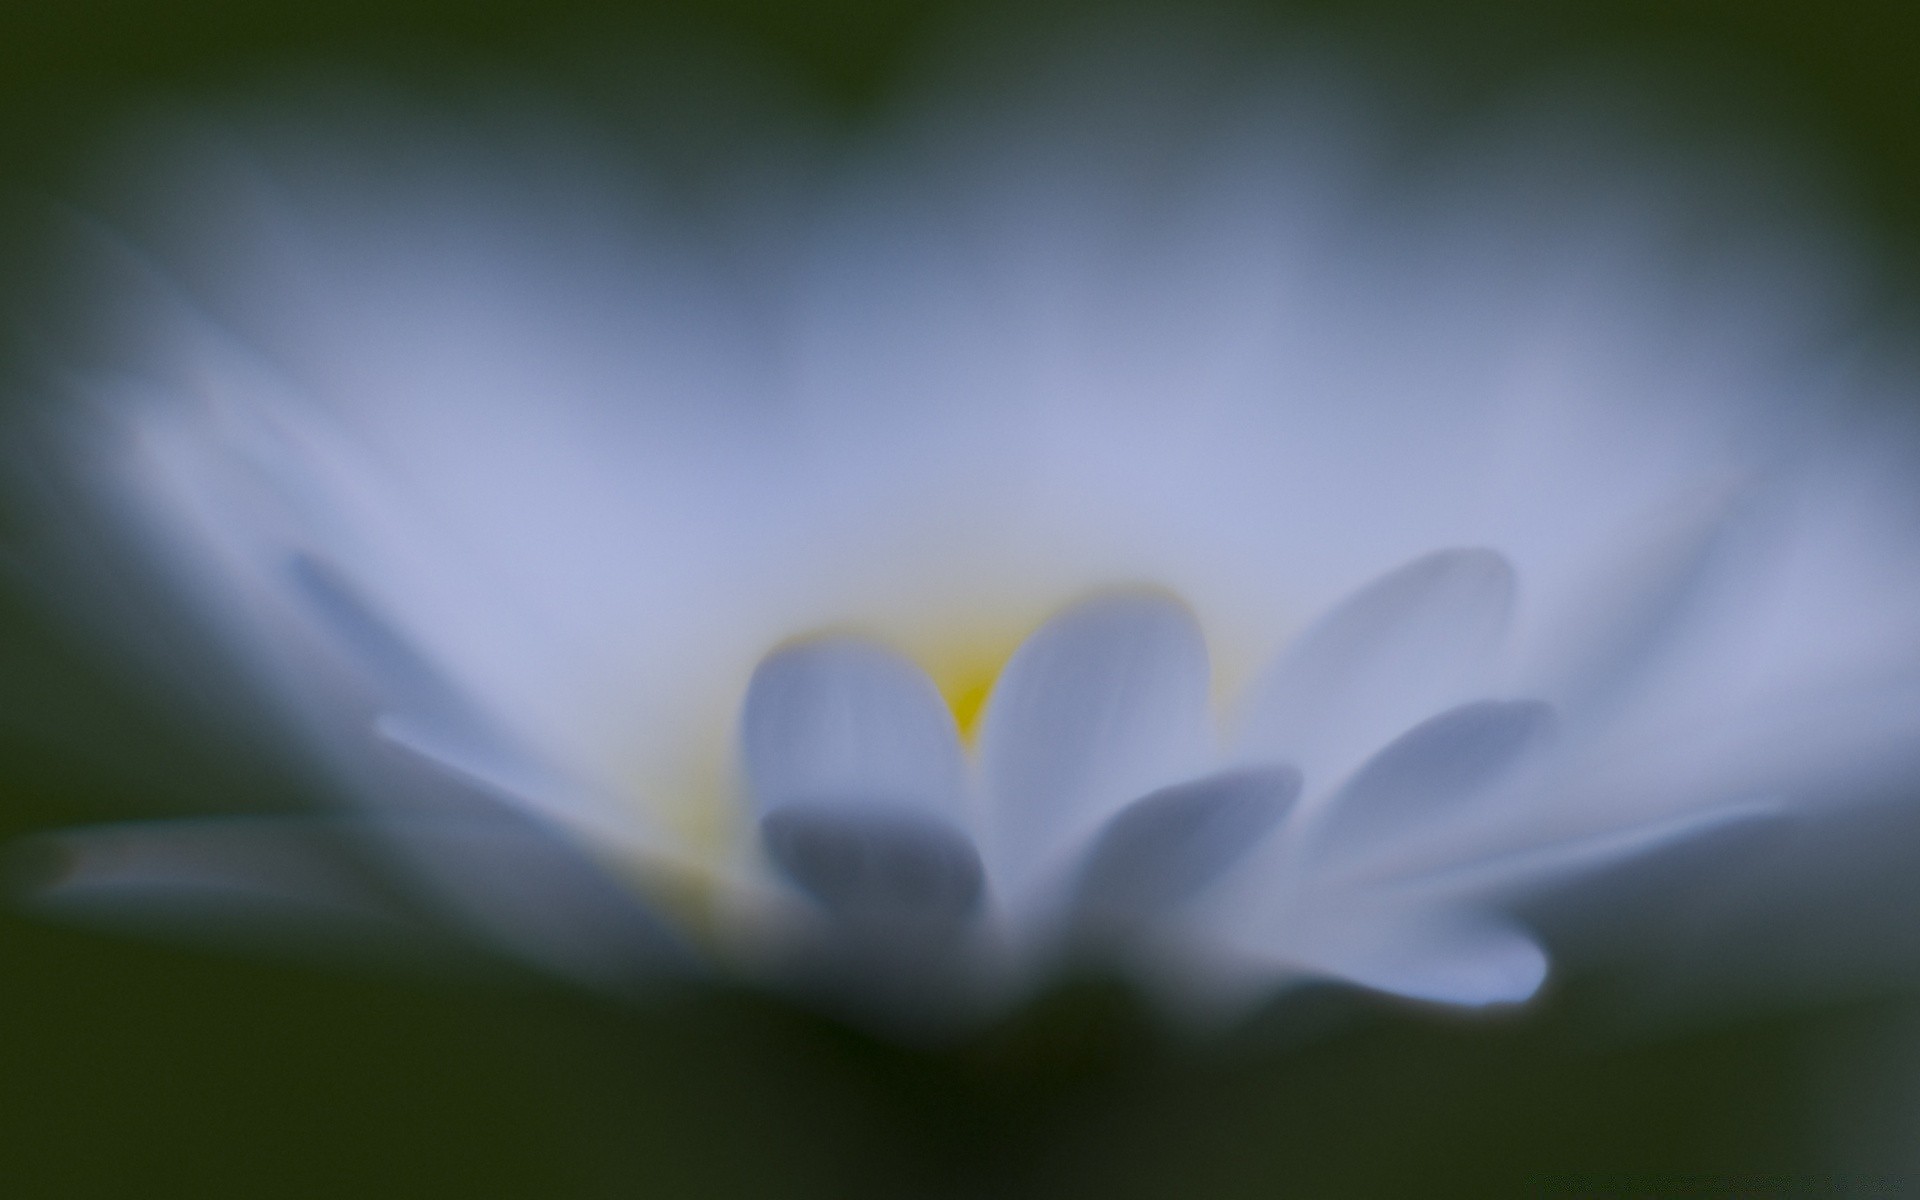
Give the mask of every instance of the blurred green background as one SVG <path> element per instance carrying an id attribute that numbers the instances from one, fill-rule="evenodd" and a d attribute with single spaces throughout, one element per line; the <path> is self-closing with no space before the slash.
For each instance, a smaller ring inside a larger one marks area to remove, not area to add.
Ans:
<path id="1" fill-rule="evenodd" d="M 1850 1045 L 1877 1015 L 1866 1009 L 1779 1013 L 1621 1047 L 1597 1040 L 1582 1010 L 1604 1005 L 1605 981 L 1571 981 L 1538 1013 L 1495 1022 L 1445 1020 L 1337 995 L 1308 997 L 1227 1043 L 1183 1047 L 1158 1036 L 1125 996 L 1095 984 L 1070 987 L 977 1042 L 937 1052 L 904 1051 L 751 996 L 687 995 L 631 1012 L 524 983 L 462 986 L 253 961 L 44 924 L 0 913 L 0 1197 L 947 1195 L 1268 1196 L 1494 1194 L 1782 1194 L 1897 1184 L 1820 1176 L 1833 1046 Z M 12 0 L 0 10 L 0 184 L 19 212 L 76 188 L 101 140 L 154 102 L 221 100 L 313 67 L 427 87 L 504 72 L 591 104 L 597 84 L 578 64 L 670 59 L 678 45 L 713 45 L 788 78 L 797 102 L 855 124 L 907 87 L 958 16 L 988 26 L 977 5 L 876 0 L 700 0 L 637 6 L 569 0 L 354 0 L 306 5 L 208 0 Z M 1630 0 L 1564 4 L 1379 2 L 1246 5 L 1233 10 L 1256 39 L 1327 37 L 1423 83 L 1441 121 L 1565 72 L 1614 72 L 1678 129 L 1737 129 L 1775 141 L 1807 164 L 1884 271 L 1877 301 L 1890 316 L 1906 309 L 1920 264 L 1920 5 L 1843 0 Z M 97 819 L 300 803 L 306 789 L 258 730 L 211 737 L 96 646 L 50 620 L 29 567 L 0 592 L 0 837 Z M 39 286 L 31 221 L 4 226 L 10 303 Z M 1052 5 L 1049 21 L 1102 23 L 1112 7 Z M 10 539 L 32 535 L 33 517 L 0 511 Z"/>

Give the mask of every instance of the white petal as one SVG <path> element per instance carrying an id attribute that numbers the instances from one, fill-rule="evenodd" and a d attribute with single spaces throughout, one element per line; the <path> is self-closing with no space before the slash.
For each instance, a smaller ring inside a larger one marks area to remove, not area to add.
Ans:
<path id="1" fill-rule="evenodd" d="M 1405 998 L 1477 1008 L 1491 1004 L 1520 1004 L 1536 994 L 1548 976 L 1548 954 L 1525 931 L 1482 915 L 1457 912 L 1450 914 L 1429 914 L 1340 939 L 1315 961 L 1315 966 L 1351 982 Z"/>
<path id="2" fill-rule="evenodd" d="M 1314 852 L 1328 857 L 1382 850 L 1432 819 L 1455 814 L 1461 804 L 1489 790 L 1546 740 L 1555 722 L 1550 707 L 1534 701 L 1481 701 L 1453 708 L 1414 727 L 1373 756 L 1331 799 L 1319 815 L 1313 834 Z"/>
<path id="3" fill-rule="evenodd" d="M 454 685 L 402 635 L 376 614 L 347 579 L 326 563 L 308 554 L 292 555 L 286 567 L 288 580 L 311 614 L 373 680 L 391 708 L 401 715 L 457 733 L 462 741 L 490 740 L 484 719 Z"/>
<path id="4" fill-rule="evenodd" d="M 58 876 L 34 890 L 29 902 L 57 914 L 180 937 L 302 951 L 369 951 L 385 959 L 437 963 L 469 941 L 446 931 L 459 930 L 540 970 L 592 986 L 623 991 L 690 968 L 688 952 L 635 895 L 560 839 L 504 810 L 495 818 L 238 818 L 130 824 L 59 833 L 43 841 L 58 858 Z M 404 859 L 410 881 L 425 886 L 419 905 L 382 883 L 376 864 Z M 430 919 L 434 907 L 444 910 L 444 919 Z"/>
<path id="5" fill-rule="evenodd" d="M 1107 822 L 1090 848 L 1077 880 L 1076 906 L 1098 918 L 1145 916 L 1170 907 L 1201 891 L 1235 864 L 1277 825 L 1300 791 L 1300 773 L 1288 766 L 1227 772 L 1161 789 L 1126 807 Z"/>
<path id="6" fill-rule="evenodd" d="M 984 886 L 979 856 L 969 839 L 947 824 L 894 809 L 861 811 L 793 805 L 771 813 L 762 821 L 762 836 L 769 858 L 798 886 L 836 916 L 860 922 L 920 926 L 952 924 L 968 916 L 977 906 Z"/>
<path id="7" fill-rule="evenodd" d="M 28 843 L 51 858 L 52 875 L 31 888 L 26 901 L 34 908 L 70 919 L 246 949 L 356 957 L 409 966 L 439 966 L 471 955 L 476 944 L 514 955 L 530 965 L 592 986 L 628 987 L 687 969 L 687 953 L 633 895 L 556 839 L 509 815 L 495 818 L 246 817 L 135 823 L 61 832 Z M 412 882 L 426 884 L 428 895 L 406 895 L 385 881 L 381 863 L 406 858 Z"/>
<path id="8" fill-rule="evenodd" d="M 630 845 L 639 834 L 633 812 L 572 784 L 528 754 L 419 651 L 375 612 L 340 574 L 313 556 L 295 555 L 286 568 L 290 581 L 313 615 L 372 678 L 386 710 L 375 722 L 375 733 L 428 762 L 484 787 L 499 801 L 587 833 Z"/>
<path id="9" fill-rule="evenodd" d="M 1399 731 L 1472 693 L 1481 670 L 1508 628 L 1516 585 L 1512 568 L 1500 554 L 1485 549 L 1451 549 L 1424 556 L 1368 584 L 1339 603 L 1287 649 L 1250 689 L 1238 723 L 1236 754 L 1246 761 L 1286 761 L 1301 764 L 1310 786 L 1323 786 Z"/>
<path id="10" fill-rule="evenodd" d="M 488 943 L 541 970 L 594 987 L 620 992 L 693 969 L 690 951 L 634 891 L 559 834 L 513 810 L 501 809 L 496 815 L 381 821 L 381 835 L 443 907 Z"/>
<path id="11" fill-rule="evenodd" d="M 391 938 L 422 927 L 395 895 L 379 886 L 361 845 L 357 858 L 349 831 L 340 823 L 308 818 L 246 817 L 129 823 L 56 833 L 34 839 L 26 848 L 47 861 L 26 895 L 31 905 L 65 915 L 193 937 L 289 940 Z"/>
<path id="12" fill-rule="evenodd" d="M 1719 805 L 1700 811 L 1492 857 L 1448 871 L 1424 876 L 1413 882 L 1423 890 L 1438 889 L 1476 898 L 1509 897 L 1542 890 L 1601 874 L 1637 861 L 1681 849 L 1698 850 L 1722 841 L 1743 840 L 1749 834 L 1791 819 L 1794 811 L 1781 801 L 1746 801 Z"/>
<path id="13" fill-rule="evenodd" d="M 750 683 L 741 716 L 741 741 L 745 771 L 759 812 L 765 815 L 793 805 L 868 808 L 889 807 L 954 819 L 962 816 L 967 772 L 954 718 L 928 676 L 910 660 L 876 643 L 850 636 L 809 640 L 776 651 L 761 662 Z"/>
<path id="14" fill-rule="evenodd" d="M 1458 911 L 1374 916 L 1363 926 L 1358 919 L 1318 943 L 1308 965 L 1313 970 L 1379 991 L 1411 999 L 1467 1007 L 1521 1003 L 1536 995 L 1548 971 L 1548 955 L 1529 934 L 1503 921 L 1476 913 Z"/>
<path id="15" fill-rule="evenodd" d="M 1701 632 L 1703 615 L 1716 599 L 1725 598 L 1741 566 L 1751 566 L 1739 552 L 1754 520 L 1749 496 L 1721 493 L 1686 507 L 1649 526 L 1625 560 L 1608 564 L 1605 574 L 1585 584 L 1585 593 L 1559 627 L 1543 636 L 1548 646 L 1536 685 L 1563 707 L 1583 715 L 1624 698 L 1665 660 L 1667 653 Z"/>
<path id="16" fill-rule="evenodd" d="M 1018 898 L 1046 870 L 1064 866 L 1064 859 L 1122 805 L 1195 770 L 1209 749 L 1208 665 L 1204 641 L 1191 612 L 1171 598 L 1149 591 L 1107 593 L 1077 604 L 1052 618 L 1019 648 L 997 682 L 984 713 L 980 744 L 990 871 Z"/>

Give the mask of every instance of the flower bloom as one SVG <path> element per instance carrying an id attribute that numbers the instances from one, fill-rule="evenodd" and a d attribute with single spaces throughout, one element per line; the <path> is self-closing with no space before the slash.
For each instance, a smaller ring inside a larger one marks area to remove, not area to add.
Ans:
<path id="1" fill-rule="evenodd" d="M 167 269 L 123 272 L 132 369 L 84 381 L 86 468 L 340 781 L 336 815 L 129 825 L 60 835 L 68 866 L 41 898 L 68 909 L 411 928 L 423 915 L 557 975 L 616 989 L 686 974 L 744 978 L 909 1023 L 992 1013 L 1067 963 L 1120 969 L 1177 1003 L 1239 1003 L 1317 978 L 1463 1007 L 1528 1000 L 1550 965 L 1524 903 L 1665 855 L 1734 844 L 1833 799 L 1916 744 L 1909 705 L 1920 562 L 1889 508 L 1882 456 L 1815 418 L 1833 385 L 1829 283 L 1786 243 L 1680 249 L 1696 199 L 1593 170 L 1570 192 L 1524 138 L 1448 177 L 1384 181 L 1358 132 L 1311 90 L 1200 127 L 1103 124 L 1093 106 L 1007 121 L 930 120 L 845 168 L 758 186 L 766 211 L 676 221 L 579 152 L 390 125 L 186 154 L 172 194 L 202 248 Z M 373 888 L 336 860 L 357 846 L 399 887 Z"/>

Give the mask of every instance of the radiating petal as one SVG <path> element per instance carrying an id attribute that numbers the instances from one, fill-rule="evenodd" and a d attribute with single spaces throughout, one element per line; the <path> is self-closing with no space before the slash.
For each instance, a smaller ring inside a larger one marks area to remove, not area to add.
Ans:
<path id="1" fill-rule="evenodd" d="M 30 890 L 30 904 L 61 915 L 180 937 L 299 951 L 368 952 L 382 959 L 437 963 L 471 945 L 458 931 L 541 970 L 594 987 L 623 991 L 690 970 L 690 954 L 638 897 L 561 839 L 504 809 L 495 817 L 260 817 L 141 823 L 64 832 L 39 840 L 55 866 L 51 878 Z M 380 865 L 403 861 L 410 882 L 424 887 L 412 897 L 385 883 Z"/>
<path id="2" fill-rule="evenodd" d="M 984 713 L 980 746 L 990 870 L 1015 893 L 1023 893 L 1043 871 L 1064 866 L 1064 858 L 1123 804 L 1194 771 L 1205 757 L 1209 741 L 1207 653 L 1192 613 L 1170 597 L 1144 590 L 1106 593 L 1075 605 L 1052 618 L 1019 648 L 998 680 Z"/>
<path id="3" fill-rule="evenodd" d="M 24 897 L 31 906 L 64 915 L 178 935 L 247 941 L 325 942 L 387 941 L 426 933 L 426 927 L 391 890 L 382 886 L 361 846 L 342 823 L 314 818 L 241 817 L 129 823 L 42 835 L 23 846 L 31 870 Z"/>
<path id="4" fill-rule="evenodd" d="M 1313 956 L 1310 966 L 1331 976 L 1405 998 L 1466 1007 L 1521 1003 L 1535 996 L 1546 977 L 1550 960 L 1533 936 L 1505 922 L 1478 913 L 1455 911 L 1378 917 L 1363 927 L 1358 922 L 1324 941 Z"/>
<path id="5" fill-rule="evenodd" d="M 373 730 L 384 740 L 497 801 L 605 842 L 608 846 L 633 849 L 656 845 L 662 840 L 657 830 L 649 827 L 639 810 L 615 807 L 507 745 L 463 735 L 459 727 L 436 726 L 424 718 L 387 713 L 376 720 Z"/>
<path id="6" fill-rule="evenodd" d="M 1793 819 L 1795 812 L 1779 801 L 1756 800 L 1730 803 L 1619 829 L 1490 857 L 1449 870 L 1419 877 L 1414 886 L 1483 899 L 1516 897 L 1603 874 L 1629 864 L 1679 850 L 1700 851 L 1716 843 L 1743 840 L 1752 833 Z"/>
<path id="7" fill-rule="evenodd" d="M 1625 560 L 1614 563 L 1548 639 L 1553 648 L 1537 684 L 1564 708 L 1578 709 L 1583 717 L 1624 697 L 1667 657 L 1665 652 L 1687 638 L 1717 597 L 1723 596 L 1744 560 L 1739 552 L 1742 535 L 1752 523 L 1748 496 L 1719 494 L 1651 524 Z"/>
<path id="8" fill-rule="evenodd" d="M 1083 912 L 1101 919 L 1149 916 L 1197 894 L 1250 851 L 1276 825 L 1298 796 L 1302 780 L 1297 769 L 1284 766 L 1230 771 L 1161 789 L 1126 807 L 1109 820 L 1094 841 L 1079 875 L 1075 905 Z"/>
<path id="9" fill-rule="evenodd" d="M 428 762 L 483 786 L 496 800 L 596 835 L 618 832 L 622 841 L 631 841 L 636 832 L 633 813 L 567 781 L 518 744 L 401 634 L 379 615 L 335 569 L 311 555 L 294 555 L 287 568 L 289 579 L 314 616 L 373 679 L 388 710 L 376 720 L 374 733 Z"/>
<path id="10" fill-rule="evenodd" d="M 340 572 L 311 554 L 295 554 L 286 565 L 288 579 L 313 616 L 374 680 L 395 711 L 460 733 L 463 740 L 486 740 L 486 722 L 465 696 L 412 643 L 383 619 Z"/>
<path id="11" fill-rule="evenodd" d="M 695 969 L 691 951 L 636 891 L 557 832 L 513 810 L 503 808 L 493 815 L 382 821 L 380 835 L 444 909 L 488 943 L 541 970 L 600 989 L 623 993 Z"/>
<path id="12" fill-rule="evenodd" d="M 1480 669 L 1505 636 L 1514 600 L 1515 576 L 1506 559 L 1490 549 L 1461 548 L 1430 553 L 1375 580 L 1342 600 L 1284 651 L 1251 688 L 1238 720 L 1236 750 L 1243 760 L 1300 763 L 1310 784 L 1324 784 L 1401 730 L 1472 693 Z"/>
<path id="13" fill-rule="evenodd" d="M 1331 856 L 1378 848 L 1428 820 L 1443 815 L 1497 783 L 1529 753 L 1545 741 L 1555 723 L 1551 707 L 1535 701 L 1488 701 L 1459 706 L 1417 725 L 1374 755 L 1331 799 L 1319 817 L 1313 840 L 1318 853 Z"/>
<path id="14" fill-rule="evenodd" d="M 962 816 L 967 771 L 953 716 L 928 676 L 911 661 L 879 644 L 852 637 L 822 637 L 779 649 L 762 661 L 750 683 L 741 716 L 741 745 L 746 775 L 758 810 L 763 816 L 793 805 L 872 808 L 884 806 L 953 820 Z"/>
<path id="15" fill-rule="evenodd" d="M 791 805 L 769 814 L 762 822 L 762 839 L 770 859 L 796 884 L 836 916 L 860 922 L 940 925 L 958 922 L 977 908 L 983 889 L 983 874 L 977 852 L 966 836 L 943 822 L 891 808 L 860 811 Z"/>

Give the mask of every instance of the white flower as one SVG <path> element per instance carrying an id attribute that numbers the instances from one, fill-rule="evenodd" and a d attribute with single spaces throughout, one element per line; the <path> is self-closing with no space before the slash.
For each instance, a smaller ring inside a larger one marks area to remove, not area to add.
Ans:
<path id="1" fill-rule="evenodd" d="M 346 140 L 291 136 L 193 157 L 175 201 L 198 255 L 133 282 L 133 371 L 86 381 L 89 467 L 338 773 L 347 815 L 117 827 L 64 835 L 70 868 L 43 898 L 64 907 L 386 921 L 421 908 L 540 968 L 608 987 L 694 972 L 797 988 L 893 1021 L 991 1013 L 1064 965 L 1091 957 L 1181 1002 L 1243 1001 L 1315 977 L 1461 1006 L 1526 1001 L 1549 966 L 1517 903 L 1677 847 L 1728 843 L 1790 809 L 1817 812 L 1911 748 L 1919 564 L 1869 450 L 1813 419 L 1834 386 L 1831 289 L 1809 254 L 1680 238 L 1705 201 L 1590 166 L 1522 137 L 1465 163 L 1457 178 L 1378 179 L 1364 139 L 1308 89 L 1219 119 L 1070 104 L 1007 121 L 927 121 L 846 169 L 759 177 L 764 212 L 673 222 L 577 152 L 367 123 Z M 364 841 L 416 892 L 411 910 L 338 869 L 338 840 Z"/>

